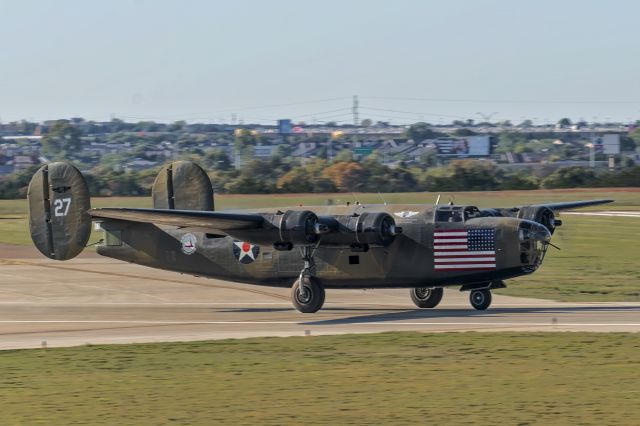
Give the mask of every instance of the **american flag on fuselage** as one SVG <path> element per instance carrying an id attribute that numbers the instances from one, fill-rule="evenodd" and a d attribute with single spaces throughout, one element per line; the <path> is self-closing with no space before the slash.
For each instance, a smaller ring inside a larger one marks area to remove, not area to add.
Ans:
<path id="1" fill-rule="evenodd" d="M 434 233 L 434 269 L 440 271 L 488 270 L 496 268 L 495 246 L 495 230 L 490 228 L 480 228 L 478 229 L 458 229 L 436 230 Z"/>

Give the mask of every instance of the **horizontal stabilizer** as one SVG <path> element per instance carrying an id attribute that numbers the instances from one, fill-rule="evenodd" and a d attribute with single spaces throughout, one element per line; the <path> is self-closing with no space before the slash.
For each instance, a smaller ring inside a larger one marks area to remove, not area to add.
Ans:
<path id="1" fill-rule="evenodd" d="M 264 221 L 262 216 L 255 214 L 233 213 L 204 211 L 182 210 L 126 208 L 99 208 L 88 211 L 93 218 L 104 218 L 121 220 L 174 226 L 186 228 L 199 228 L 210 231 L 218 231 L 225 233 L 228 231 L 246 229 L 253 229 L 260 228 Z"/>

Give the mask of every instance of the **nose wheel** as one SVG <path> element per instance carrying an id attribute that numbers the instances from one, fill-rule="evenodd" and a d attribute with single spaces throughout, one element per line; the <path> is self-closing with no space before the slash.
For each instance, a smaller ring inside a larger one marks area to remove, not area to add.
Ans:
<path id="1" fill-rule="evenodd" d="M 490 289 L 479 289 L 477 290 L 472 290 L 470 293 L 470 302 L 473 308 L 477 310 L 485 310 L 491 305 L 492 297 Z"/>

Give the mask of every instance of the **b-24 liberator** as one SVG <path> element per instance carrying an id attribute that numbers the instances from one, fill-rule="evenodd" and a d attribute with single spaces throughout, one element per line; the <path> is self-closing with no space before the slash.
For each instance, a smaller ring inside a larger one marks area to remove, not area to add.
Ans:
<path id="1" fill-rule="evenodd" d="M 612 200 L 597 200 L 551 203 L 505 208 L 480 208 L 468 205 L 431 205 L 427 204 L 373 205 L 357 203 L 343 205 L 226 211 L 215 211 L 212 184 L 205 171 L 193 162 L 177 161 L 163 167 L 152 187 L 153 208 L 91 208 L 87 184 L 81 172 L 68 163 L 58 162 L 42 166 L 34 175 L 28 189 L 29 223 L 32 240 L 42 254 L 52 259 L 67 260 L 77 256 L 87 245 L 94 223 L 105 235 L 95 251 L 101 255 L 154 268 L 254 285 L 290 287 L 293 306 L 302 313 L 314 313 L 324 305 L 325 289 L 364 288 L 408 288 L 413 302 L 420 308 L 435 308 L 443 298 L 443 287 L 457 287 L 470 293 L 470 303 L 475 309 L 484 310 L 491 305 L 491 290 L 505 287 L 504 280 L 533 273 L 542 264 L 554 231 L 562 222 L 555 216 L 558 211 L 606 203 Z"/>

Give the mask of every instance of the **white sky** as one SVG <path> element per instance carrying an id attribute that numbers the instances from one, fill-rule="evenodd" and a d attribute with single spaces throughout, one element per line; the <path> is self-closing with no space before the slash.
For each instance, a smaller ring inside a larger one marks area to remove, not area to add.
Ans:
<path id="1" fill-rule="evenodd" d="M 244 121 L 270 123 L 281 117 L 308 121 L 330 119 L 351 122 L 351 96 L 360 96 L 360 119 L 387 120 L 401 124 L 423 120 L 439 124 L 494 113 L 491 120 L 554 122 L 564 116 L 592 121 L 640 119 L 640 1 L 509 1 L 485 0 L 431 1 L 421 0 L 225 1 L 66 1 L 0 0 L 0 121 L 22 119 L 41 120 L 78 116 L 99 120 L 114 116 L 132 121 L 145 119 L 230 122 L 233 112 Z"/>

